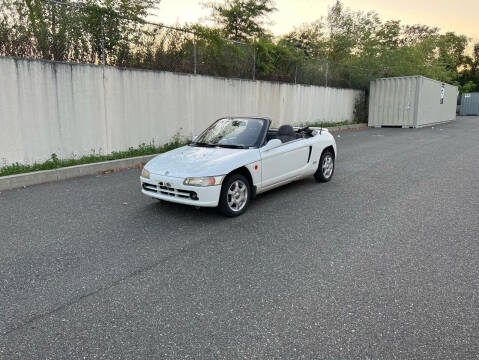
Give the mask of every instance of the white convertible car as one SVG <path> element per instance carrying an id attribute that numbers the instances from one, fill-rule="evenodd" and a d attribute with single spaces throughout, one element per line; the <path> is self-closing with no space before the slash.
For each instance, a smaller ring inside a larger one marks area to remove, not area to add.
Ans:
<path id="1" fill-rule="evenodd" d="M 334 138 L 326 129 L 308 128 L 296 129 L 289 125 L 283 125 L 277 129 L 270 129 L 271 121 L 266 118 L 233 117 L 219 119 L 197 137 L 188 145 L 159 155 L 146 164 L 141 175 L 141 187 L 143 194 L 157 199 L 200 207 L 216 207 L 226 216 L 238 216 L 245 211 L 250 201 L 258 194 L 305 177 L 313 175 L 320 182 L 329 182 L 333 175 L 337 152 Z"/>

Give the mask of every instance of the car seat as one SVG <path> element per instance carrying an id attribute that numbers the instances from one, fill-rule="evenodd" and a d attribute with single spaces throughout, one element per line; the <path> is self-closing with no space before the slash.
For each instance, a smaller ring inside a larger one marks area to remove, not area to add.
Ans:
<path id="1" fill-rule="evenodd" d="M 296 134 L 292 126 L 290 125 L 281 125 L 278 130 L 278 134 L 277 138 L 281 140 L 282 143 L 284 143 L 295 140 L 297 139 Z"/>

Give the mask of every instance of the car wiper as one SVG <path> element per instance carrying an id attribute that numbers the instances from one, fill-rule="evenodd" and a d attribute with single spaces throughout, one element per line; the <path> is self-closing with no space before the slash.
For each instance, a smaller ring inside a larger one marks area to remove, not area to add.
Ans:
<path id="1" fill-rule="evenodd" d="M 216 145 L 214 144 L 198 142 L 193 142 L 188 145 L 203 147 L 215 147 Z"/>
<path id="2" fill-rule="evenodd" d="M 224 148 L 241 149 L 248 149 L 249 147 L 241 145 L 237 145 L 223 144 L 220 144 L 216 145 L 216 146 Z"/>

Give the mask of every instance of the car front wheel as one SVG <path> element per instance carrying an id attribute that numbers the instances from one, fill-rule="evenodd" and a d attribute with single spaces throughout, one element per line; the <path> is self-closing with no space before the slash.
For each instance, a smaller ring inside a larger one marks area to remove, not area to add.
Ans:
<path id="1" fill-rule="evenodd" d="M 326 182 L 330 181 L 334 174 L 335 162 L 334 154 L 329 150 L 325 150 L 321 156 L 319 163 L 318 168 L 314 175 L 317 181 L 322 182 Z"/>
<path id="2" fill-rule="evenodd" d="M 238 216 L 244 213 L 249 203 L 251 191 L 250 185 L 247 179 L 243 176 L 239 174 L 233 174 L 226 177 L 223 182 L 218 207 L 219 211 L 226 216 L 233 217 Z"/>

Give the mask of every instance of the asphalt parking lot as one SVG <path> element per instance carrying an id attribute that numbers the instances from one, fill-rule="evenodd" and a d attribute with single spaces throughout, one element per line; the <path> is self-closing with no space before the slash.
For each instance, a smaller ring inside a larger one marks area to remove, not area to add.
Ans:
<path id="1" fill-rule="evenodd" d="M 381 359 L 470 359 L 479 357 L 479 117 L 466 117 L 452 123 L 421 129 L 374 129 L 339 134 L 337 141 L 340 154 L 334 179 L 328 184 L 317 184 L 312 177 L 259 196 L 241 218 L 223 219 L 215 211 L 157 202 L 139 194 L 139 170 L 83 178 L 0 193 L 0 359 L 149 359 L 153 358 L 234 359 L 275 358 L 334 359 L 358 358 Z"/>

